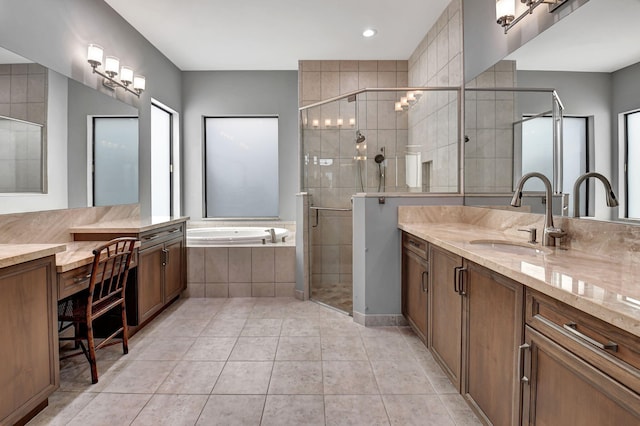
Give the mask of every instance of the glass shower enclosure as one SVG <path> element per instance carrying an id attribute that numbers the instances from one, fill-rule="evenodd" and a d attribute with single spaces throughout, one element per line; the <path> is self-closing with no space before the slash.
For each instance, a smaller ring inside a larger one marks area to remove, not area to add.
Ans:
<path id="1" fill-rule="evenodd" d="M 352 314 L 353 281 L 352 276 L 352 196 L 358 193 L 386 193 L 427 192 L 448 192 L 449 186 L 448 176 L 453 174 L 452 192 L 458 191 L 458 114 L 460 107 L 460 88 L 404 88 L 364 89 L 300 108 L 302 183 L 303 192 L 309 193 L 308 225 L 309 246 L 309 298 L 347 313 Z M 448 118 L 450 109 L 454 110 L 454 122 L 440 134 L 426 135 L 427 118 L 436 122 L 438 113 L 444 109 Z M 452 152 L 450 162 L 438 172 L 436 158 L 443 149 L 446 154 Z M 420 139 L 420 143 L 410 144 L 410 132 Z M 444 135 L 442 146 L 437 146 L 435 139 Z M 433 140 L 431 146 L 427 142 L 430 136 Z M 425 126 L 419 120 L 424 116 Z"/>

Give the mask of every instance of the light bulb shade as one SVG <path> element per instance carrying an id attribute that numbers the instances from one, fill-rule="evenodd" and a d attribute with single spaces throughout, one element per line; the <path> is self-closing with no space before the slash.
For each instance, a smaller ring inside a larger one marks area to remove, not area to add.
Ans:
<path id="1" fill-rule="evenodd" d="M 510 23 L 513 19 L 515 15 L 515 0 L 496 0 L 496 18 L 497 22 L 503 25 Z"/>
<path id="2" fill-rule="evenodd" d="M 416 102 L 416 98 L 414 92 L 410 91 L 406 93 L 407 102 L 412 103 Z"/>
<path id="3" fill-rule="evenodd" d="M 132 83 L 133 81 L 133 71 L 130 67 L 126 66 L 122 66 L 120 70 L 120 79 L 123 84 L 128 85 Z"/>
<path id="4" fill-rule="evenodd" d="M 408 106 L 408 104 L 407 97 L 401 97 L 400 99 L 400 103 L 402 107 Z"/>
<path id="5" fill-rule="evenodd" d="M 94 67 L 98 66 L 102 64 L 103 56 L 103 48 L 96 44 L 89 44 L 87 52 L 87 61 Z"/>
<path id="6" fill-rule="evenodd" d="M 133 80 L 133 88 L 139 93 L 145 90 L 146 86 L 146 81 L 145 77 L 140 75 L 136 75 Z"/>
<path id="7" fill-rule="evenodd" d="M 107 56 L 105 60 L 105 72 L 112 77 L 118 74 L 119 68 L 119 60 L 117 57 L 111 56 Z"/>
<path id="8" fill-rule="evenodd" d="M 395 102 L 395 111 L 398 112 L 403 110 L 402 107 L 401 102 Z"/>

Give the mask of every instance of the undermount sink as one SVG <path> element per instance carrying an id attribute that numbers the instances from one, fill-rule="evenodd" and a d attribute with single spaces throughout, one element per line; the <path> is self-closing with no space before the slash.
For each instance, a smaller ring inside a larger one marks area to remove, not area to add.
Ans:
<path id="1" fill-rule="evenodd" d="M 551 254 L 553 250 L 540 246 L 536 246 L 528 243 L 506 240 L 495 240 L 481 239 L 479 240 L 474 240 L 470 241 L 470 244 L 482 246 L 506 253 L 522 255 L 538 255 Z"/>

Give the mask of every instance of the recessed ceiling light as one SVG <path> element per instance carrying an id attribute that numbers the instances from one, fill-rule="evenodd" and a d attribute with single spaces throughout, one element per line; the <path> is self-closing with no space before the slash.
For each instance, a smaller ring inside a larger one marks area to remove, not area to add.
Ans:
<path id="1" fill-rule="evenodd" d="M 369 29 L 365 29 L 362 34 L 364 38 L 370 38 L 376 35 L 377 34 L 377 30 L 376 29 L 368 28 Z"/>

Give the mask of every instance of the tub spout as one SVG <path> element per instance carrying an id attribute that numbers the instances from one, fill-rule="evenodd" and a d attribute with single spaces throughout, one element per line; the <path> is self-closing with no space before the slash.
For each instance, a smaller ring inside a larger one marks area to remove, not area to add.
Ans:
<path id="1" fill-rule="evenodd" d="M 277 243 L 276 234 L 275 229 L 273 228 L 269 228 L 271 229 L 266 229 L 265 232 L 268 232 L 270 235 L 271 239 L 271 243 Z"/>

